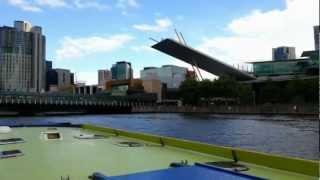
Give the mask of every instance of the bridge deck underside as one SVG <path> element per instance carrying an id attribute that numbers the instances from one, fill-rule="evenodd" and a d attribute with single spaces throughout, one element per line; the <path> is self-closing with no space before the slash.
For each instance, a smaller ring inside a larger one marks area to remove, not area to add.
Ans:
<path id="1" fill-rule="evenodd" d="M 184 45 L 174 40 L 170 39 L 166 39 L 152 46 L 152 48 L 153 48 L 185 62 L 196 66 L 208 72 L 218 76 L 227 75 L 234 77 L 237 80 L 243 81 L 247 80 L 251 80 L 255 79 L 254 77 L 247 73 L 241 71 L 216 59 L 211 57 L 192 48 Z"/>

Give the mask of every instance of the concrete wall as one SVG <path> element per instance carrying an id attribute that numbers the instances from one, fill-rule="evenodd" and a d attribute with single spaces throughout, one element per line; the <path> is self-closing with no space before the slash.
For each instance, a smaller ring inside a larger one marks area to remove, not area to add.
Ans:
<path id="1" fill-rule="evenodd" d="M 133 107 L 132 110 L 133 113 L 206 113 L 227 114 L 277 114 L 282 115 L 280 114 L 287 115 L 285 114 L 292 115 L 318 115 L 319 113 L 318 105 L 306 104 L 308 105 L 298 105 L 280 104 L 275 105 L 271 105 L 249 106 L 222 106 L 200 107 L 184 106 L 180 107 L 174 106 L 147 106 Z"/>

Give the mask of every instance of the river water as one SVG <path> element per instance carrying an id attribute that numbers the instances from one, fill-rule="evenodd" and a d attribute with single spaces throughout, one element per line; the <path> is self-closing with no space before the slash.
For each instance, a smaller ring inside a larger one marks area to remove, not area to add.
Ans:
<path id="1" fill-rule="evenodd" d="M 47 116 L 25 117 L 0 117 L 0 125 L 4 125 L 9 122 L 15 121 L 21 123 L 27 124 L 31 122 L 37 122 L 41 123 L 50 122 L 69 122 L 77 124 L 84 123 L 96 124 L 116 128 L 153 134 L 193 140 L 218 145 L 237 147 L 258 151 L 307 159 L 319 159 L 319 121 L 304 119 L 297 117 L 275 116 L 263 116 L 209 115 L 173 114 L 124 114 L 120 115 L 85 115 L 63 116 Z"/>

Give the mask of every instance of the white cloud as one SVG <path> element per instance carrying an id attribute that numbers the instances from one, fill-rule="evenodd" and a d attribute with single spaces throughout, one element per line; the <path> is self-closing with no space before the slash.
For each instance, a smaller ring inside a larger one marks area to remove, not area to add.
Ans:
<path id="1" fill-rule="evenodd" d="M 58 7 L 63 7 L 67 6 L 67 2 L 66 4 L 65 0 L 36 0 L 36 3 L 41 6 L 48 6 L 53 8 Z"/>
<path id="2" fill-rule="evenodd" d="M 109 9 L 110 7 L 106 4 L 99 0 L 7 0 L 7 2 L 11 5 L 19 8 L 25 11 L 38 12 L 42 11 L 43 9 L 48 7 L 51 8 L 67 8 L 65 7 L 72 8 L 80 8 L 78 9 L 91 8 L 101 10 Z"/>
<path id="3" fill-rule="evenodd" d="M 80 8 L 92 8 L 100 10 L 110 9 L 110 7 L 108 5 L 104 4 L 101 3 L 97 1 L 87 0 L 74 0 L 74 3 L 75 7 Z"/>
<path id="4" fill-rule="evenodd" d="M 122 11 L 121 10 L 122 15 L 128 15 L 128 9 L 131 8 L 137 8 L 141 5 L 136 1 L 138 0 L 117 0 L 116 7 L 120 8 Z"/>
<path id="5" fill-rule="evenodd" d="M 131 7 L 135 7 L 133 8 L 139 7 L 139 5 L 137 1 L 135 0 L 118 0 L 117 3 L 117 7 L 124 9 Z"/>
<path id="6" fill-rule="evenodd" d="M 108 37 L 102 37 L 96 36 L 80 38 L 65 37 L 62 41 L 61 45 L 62 45 L 56 52 L 56 56 L 58 60 L 73 59 L 82 58 L 82 57 L 94 54 L 101 53 L 107 53 L 116 50 L 133 39 L 133 37 L 129 35 L 125 34 L 117 34 L 119 35 L 115 35 Z"/>
<path id="7" fill-rule="evenodd" d="M 8 3 L 13 6 L 17 7 L 25 11 L 38 12 L 42 11 L 40 10 L 42 9 L 37 6 L 33 4 L 26 0 L 8 0 Z"/>
<path id="8" fill-rule="evenodd" d="M 168 30 L 168 28 L 172 26 L 173 23 L 172 22 L 169 18 L 163 18 L 161 19 L 157 19 L 155 20 L 155 24 L 152 25 L 148 24 L 139 24 L 133 25 L 133 29 L 134 28 L 138 30 L 146 32 L 160 32 Z"/>
<path id="9" fill-rule="evenodd" d="M 270 60 L 272 56 L 272 48 L 279 46 L 295 46 L 297 51 L 297 56 L 298 58 L 303 50 L 309 50 L 313 49 L 313 26 L 319 23 L 319 1 L 309 0 L 287 0 L 285 9 L 282 10 L 276 9 L 264 12 L 260 10 L 255 10 L 245 16 L 235 19 L 227 25 L 226 30 L 230 31 L 231 35 L 229 36 L 220 36 L 209 38 L 204 38 L 198 49 L 207 52 L 213 56 L 226 61 L 230 64 L 248 61 L 263 60 L 265 59 Z"/>

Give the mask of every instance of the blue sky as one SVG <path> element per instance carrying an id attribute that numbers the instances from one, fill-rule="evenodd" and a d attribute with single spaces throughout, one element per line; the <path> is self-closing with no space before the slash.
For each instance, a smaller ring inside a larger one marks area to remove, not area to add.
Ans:
<path id="1" fill-rule="evenodd" d="M 12 25 L 14 20 L 26 20 L 35 25 L 42 26 L 47 39 L 47 59 L 52 60 L 55 67 L 71 69 L 76 75 L 78 80 L 83 80 L 90 84 L 97 83 L 97 70 L 110 68 L 116 61 L 124 60 L 132 62 L 135 76 L 139 77 L 139 71 L 146 66 L 160 66 L 164 64 L 173 64 L 191 67 L 179 61 L 148 48 L 153 42 L 149 40 L 149 36 L 158 39 L 169 37 L 174 38 L 174 27 L 182 32 L 190 45 L 230 64 L 236 64 L 256 60 L 271 59 L 271 47 L 283 45 L 297 46 L 297 57 L 304 50 L 313 49 L 313 41 L 312 26 L 319 22 L 317 13 L 319 5 L 317 0 L 270 0 L 266 1 L 258 0 L 165 0 L 160 1 L 152 0 L 0 0 L 0 25 Z M 206 73 L 205 77 L 212 77 Z"/>

